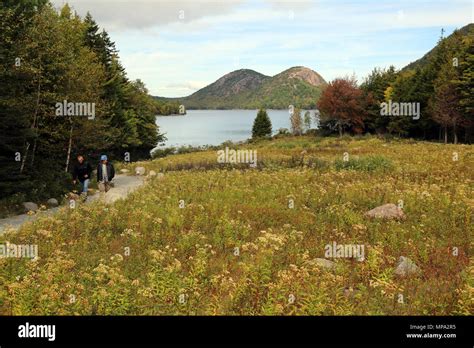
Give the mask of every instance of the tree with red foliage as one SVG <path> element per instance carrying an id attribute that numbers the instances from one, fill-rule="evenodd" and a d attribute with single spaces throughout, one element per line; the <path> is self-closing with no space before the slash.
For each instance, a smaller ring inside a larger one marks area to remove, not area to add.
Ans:
<path id="1" fill-rule="evenodd" d="M 321 113 L 322 127 L 327 127 L 334 131 L 337 129 L 341 138 L 345 129 L 347 129 L 356 134 L 361 134 L 364 130 L 364 119 L 367 114 L 367 107 L 370 96 L 368 96 L 358 87 L 355 77 L 346 77 L 344 78 L 337 78 L 330 83 L 323 92 L 321 97 L 318 103 L 318 107 Z"/>

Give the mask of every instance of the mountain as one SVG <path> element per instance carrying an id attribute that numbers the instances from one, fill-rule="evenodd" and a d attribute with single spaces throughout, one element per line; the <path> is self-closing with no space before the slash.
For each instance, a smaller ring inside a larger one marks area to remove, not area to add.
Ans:
<path id="1" fill-rule="evenodd" d="M 169 98 L 155 97 L 160 100 L 171 101 L 177 101 L 189 109 L 255 109 L 261 107 L 269 109 L 286 109 L 290 104 L 302 108 L 314 108 L 326 83 L 322 76 L 308 68 L 299 66 L 291 68 L 271 77 L 249 69 L 240 69 L 227 74 L 211 84 L 186 97 L 178 98 Z"/>
<path id="2" fill-rule="evenodd" d="M 438 49 L 439 49 L 439 45 L 437 45 L 427 53 L 421 58 L 409 64 L 401 70 L 403 71 L 412 70 L 416 70 L 417 68 L 421 68 L 427 64 L 435 56 Z M 456 35 L 464 36 L 473 35 L 474 31 L 474 23 L 471 23 L 457 30 L 447 37 L 447 43 L 449 44 L 455 40 Z"/>
<path id="3" fill-rule="evenodd" d="M 227 74 L 222 77 L 213 83 L 199 90 L 192 95 L 196 98 L 210 97 L 225 98 L 247 91 L 251 91 L 257 89 L 262 84 L 264 80 L 269 79 L 270 77 L 249 69 L 240 69 Z"/>

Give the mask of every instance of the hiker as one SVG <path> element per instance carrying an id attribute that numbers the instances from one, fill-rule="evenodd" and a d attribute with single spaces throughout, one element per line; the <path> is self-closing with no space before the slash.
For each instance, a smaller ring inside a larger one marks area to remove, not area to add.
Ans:
<path id="1" fill-rule="evenodd" d="M 91 165 L 85 160 L 84 156 L 79 154 L 77 157 L 77 162 L 73 169 L 73 183 L 74 185 L 79 181 L 81 185 L 81 195 L 83 198 L 87 198 L 88 188 L 92 171 Z"/>
<path id="2" fill-rule="evenodd" d="M 97 171 L 97 179 L 99 190 L 99 191 L 103 193 L 109 191 L 110 187 L 110 183 L 112 179 L 113 179 L 115 175 L 115 171 L 113 166 L 112 164 L 108 162 L 108 159 L 106 155 L 102 155 L 100 159 L 100 163 L 98 164 Z"/>

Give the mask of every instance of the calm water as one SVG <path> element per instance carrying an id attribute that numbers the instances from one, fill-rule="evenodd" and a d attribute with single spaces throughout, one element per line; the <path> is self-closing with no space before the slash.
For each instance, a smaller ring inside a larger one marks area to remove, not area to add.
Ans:
<path id="1" fill-rule="evenodd" d="M 160 133 L 166 133 L 167 140 L 164 147 L 188 145 L 198 146 L 205 145 L 218 145 L 228 140 L 235 141 L 242 141 L 251 137 L 251 132 L 254 120 L 257 114 L 257 110 L 188 110 L 186 115 L 182 116 L 157 116 L 156 121 L 160 128 Z M 277 133 L 279 128 L 285 128 L 290 129 L 289 110 L 266 110 L 272 122 L 273 133 Z"/>

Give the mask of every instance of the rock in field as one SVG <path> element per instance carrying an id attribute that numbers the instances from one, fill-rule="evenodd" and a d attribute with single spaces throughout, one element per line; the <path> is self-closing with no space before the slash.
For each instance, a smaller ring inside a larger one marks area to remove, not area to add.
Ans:
<path id="1" fill-rule="evenodd" d="M 49 200 L 48 198 L 47 205 L 50 207 L 57 207 L 59 204 L 58 200 L 54 198 L 50 198 Z"/>
<path id="2" fill-rule="evenodd" d="M 126 168 L 122 169 L 119 171 L 123 174 L 129 173 L 131 171 L 128 169 L 124 169 Z"/>
<path id="3" fill-rule="evenodd" d="M 157 176 L 157 173 L 153 170 L 151 170 L 148 175 L 151 177 L 153 177 Z"/>
<path id="4" fill-rule="evenodd" d="M 145 175 L 146 171 L 147 170 L 143 167 L 136 167 L 135 170 L 135 174 L 140 176 Z"/>
<path id="5" fill-rule="evenodd" d="M 394 219 L 405 219 L 405 215 L 402 209 L 397 206 L 397 205 L 390 203 L 375 208 L 369 211 L 365 214 L 365 216 L 371 218 Z"/>
<path id="6" fill-rule="evenodd" d="M 25 212 L 33 211 L 34 212 L 38 210 L 38 205 L 32 202 L 24 202 L 23 205 Z"/>
<path id="7" fill-rule="evenodd" d="M 361 292 L 357 289 L 352 288 L 354 287 L 345 287 L 343 290 L 343 292 L 344 296 L 348 298 L 353 298 Z"/>
<path id="8" fill-rule="evenodd" d="M 71 192 L 68 195 L 68 199 L 73 200 L 77 200 L 81 197 L 79 195 Z"/>
<path id="9" fill-rule="evenodd" d="M 402 255 L 399 259 L 398 264 L 395 270 L 395 274 L 401 277 L 405 277 L 406 276 L 419 274 L 421 271 L 417 265 L 410 259 Z"/>
<path id="10" fill-rule="evenodd" d="M 310 265 L 312 265 L 320 267 L 325 269 L 330 270 L 334 269 L 335 265 L 336 265 L 335 262 L 322 258 L 316 258 L 307 262 Z"/>

